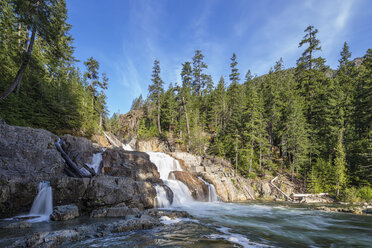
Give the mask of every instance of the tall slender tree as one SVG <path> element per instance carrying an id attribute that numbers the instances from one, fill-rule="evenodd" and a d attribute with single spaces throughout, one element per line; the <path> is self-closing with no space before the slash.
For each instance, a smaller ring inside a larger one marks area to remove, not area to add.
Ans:
<path id="1" fill-rule="evenodd" d="M 204 69 L 208 69 L 206 63 L 202 60 L 204 59 L 204 55 L 202 54 L 201 50 L 196 50 L 195 53 L 194 57 L 192 58 L 193 62 L 193 77 L 194 77 L 192 86 L 195 93 L 199 96 L 201 96 L 201 95 L 206 83 L 206 75 L 203 71 Z"/>
<path id="2" fill-rule="evenodd" d="M 36 37 L 41 37 L 45 42 L 45 43 L 52 47 L 57 39 L 59 33 L 55 32 L 54 28 L 63 28 L 60 26 L 65 24 L 64 20 L 57 22 L 59 23 L 53 22 L 52 18 L 58 14 L 58 10 L 62 7 L 59 5 L 60 1 L 54 0 L 31 0 L 27 1 L 14 1 L 14 9 L 16 12 L 17 21 L 21 26 L 26 27 L 24 47 L 25 47 L 21 60 L 21 64 L 13 81 L 7 89 L 0 94 L 0 100 L 4 99 L 18 87 L 19 88 L 25 71 L 30 61 Z"/>
<path id="3" fill-rule="evenodd" d="M 161 103 L 161 96 L 164 92 L 163 87 L 163 82 L 161 78 L 160 77 L 160 68 L 159 61 L 155 59 L 152 74 L 152 80 L 151 78 L 152 83 L 149 87 L 149 96 L 151 100 L 155 102 L 156 108 L 157 123 L 158 131 L 160 135 L 162 134 L 161 129 L 160 117 L 161 113 L 160 109 Z"/>

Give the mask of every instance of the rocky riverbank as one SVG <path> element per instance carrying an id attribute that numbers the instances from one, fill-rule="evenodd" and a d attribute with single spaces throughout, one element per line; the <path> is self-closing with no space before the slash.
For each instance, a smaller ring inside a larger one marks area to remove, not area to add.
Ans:
<path id="1" fill-rule="evenodd" d="M 150 229 L 155 227 L 164 225 L 162 221 L 163 219 L 192 218 L 187 212 L 181 211 L 160 210 L 152 209 L 142 211 L 127 212 L 119 219 L 110 219 L 84 224 L 79 224 L 79 222 L 66 222 L 69 224 L 64 228 L 59 228 L 55 230 L 43 231 L 36 231 L 38 228 L 32 228 L 34 224 L 27 222 L 18 222 L 18 225 L 13 224 L 0 226 L 0 229 L 19 229 L 17 230 L 18 235 L 12 237 L 0 244 L 9 247 L 58 247 L 64 244 L 94 237 L 104 237 L 111 234 Z M 27 225 L 20 225 L 19 223 L 27 223 Z M 24 228 L 21 230 L 18 228 Z"/>
<path id="2" fill-rule="evenodd" d="M 156 195 L 154 184 L 163 185 L 155 166 L 149 159 L 147 153 L 125 151 L 118 148 L 107 149 L 102 155 L 102 162 L 99 166 L 99 174 L 93 177 L 79 178 L 70 176 L 64 160 L 54 144 L 60 138 L 45 130 L 12 126 L 1 123 L 0 128 L 0 218 L 10 217 L 22 213 L 27 213 L 31 207 L 33 200 L 37 193 L 39 181 L 50 181 L 53 191 L 53 205 L 76 204 L 83 213 L 90 212 L 94 209 L 104 207 L 110 207 L 120 204 L 130 207 L 135 207 L 141 210 L 154 207 L 154 199 Z M 61 137 L 63 143 L 62 147 L 71 159 L 83 170 L 81 165 L 92 163 L 93 154 L 103 152 L 102 147 L 95 145 L 88 139 L 66 135 Z"/>

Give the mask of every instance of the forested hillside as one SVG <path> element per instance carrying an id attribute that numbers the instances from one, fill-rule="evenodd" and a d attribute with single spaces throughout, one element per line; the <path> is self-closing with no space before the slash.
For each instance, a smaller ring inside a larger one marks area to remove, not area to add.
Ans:
<path id="1" fill-rule="evenodd" d="M 295 68 L 286 68 L 281 58 L 266 75 L 254 76 L 248 68 L 243 71 L 238 70 L 238 57 L 233 53 L 230 63 L 231 72 L 228 78 L 223 77 L 214 82 L 208 71 L 202 51 L 196 50 L 192 60 L 182 63 L 181 82 L 165 84 L 161 77 L 161 62 L 155 59 L 148 97 L 140 96 L 133 101 L 132 109 L 143 112 L 137 135 L 139 139 L 158 137 L 171 140 L 187 151 L 201 155 L 205 154 L 218 156 L 230 160 L 238 172 L 246 177 L 262 177 L 269 174 L 286 173 L 302 181 L 304 186 L 311 192 L 328 192 L 340 198 L 351 197 L 372 198 L 371 186 L 372 182 L 372 143 L 371 139 L 372 107 L 372 48 L 361 58 L 352 60 L 348 44 L 341 49 L 338 68 L 329 68 L 324 58 L 318 56 L 321 46 L 317 36 L 317 29 L 310 25 L 298 45 L 303 52 Z M 74 55 L 73 39 L 69 33 L 71 27 L 67 22 L 67 11 L 65 0 L 0 0 L 0 115 L 8 124 L 43 128 L 58 134 L 67 133 L 89 137 L 105 129 L 115 132 L 118 127 L 118 115 L 107 118 L 105 90 L 108 86 L 108 76 L 99 70 L 99 62 L 92 57 L 86 59 L 84 73 L 79 70 Z"/>
<path id="2" fill-rule="evenodd" d="M 160 62 L 155 59 L 148 98 L 144 99 L 140 96 L 132 103 L 132 109 L 143 110 L 144 116 L 139 127 L 138 137 L 144 139 L 157 136 L 167 139 L 175 140 L 188 151 L 198 154 L 211 154 L 229 159 L 240 173 L 248 177 L 253 177 L 284 172 L 303 180 L 303 184 L 311 192 L 328 192 L 339 197 L 353 197 L 371 195 L 372 169 L 371 165 L 372 147 L 370 126 L 372 121 L 372 49 L 368 50 L 364 57 L 352 61 L 347 42 L 340 52 L 339 67 L 335 70 L 326 65 L 325 59 L 317 55 L 321 48 L 320 42 L 317 38 L 317 29 L 310 25 L 305 31 L 305 35 L 298 45 L 303 49 L 302 56 L 298 59 L 296 68 L 285 69 L 282 59 L 275 63 L 267 75 L 253 77 L 250 70 L 241 72 L 237 69 L 238 59 L 234 53 L 231 58 L 231 72 L 228 78 L 221 77 L 217 83 L 213 82 L 201 51 L 197 50 L 192 60 L 182 64 L 181 81 L 165 89 L 160 74 Z M 353 187 L 362 188 L 359 193 Z"/>
<path id="3" fill-rule="evenodd" d="M 22 1 L 18 0 L 0 0 L 0 116 L 9 124 L 42 128 L 59 133 L 71 133 L 84 136 L 89 136 L 99 131 L 102 126 L 102 120 L 106 114 L 104 89 L 107 89 L 107 75 L 99 73 L 99 63 L 91 57 L 85 63 L 87 72 L 81 73 L 75 63 L 77 62 L 73 55 L 74 50 L 73 39 L 69 33 L 71 27 L 67 22 L 67 11 L 65 1 L 47 0 Z"/>

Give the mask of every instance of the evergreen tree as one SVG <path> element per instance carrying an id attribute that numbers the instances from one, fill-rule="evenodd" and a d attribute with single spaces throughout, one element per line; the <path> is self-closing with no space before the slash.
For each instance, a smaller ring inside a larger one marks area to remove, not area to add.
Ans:
<path id="1" fill-rule="evenodd" d="M 226 128 L 227 133 L 225 143 L 228 153 L 227 155 L 232 157 L 234 161 L 237 168 L 238 163 L 239 147 L 240 144 L 242 124 L 241 121 L 243 109 L 241 105 L 243 98 L 241 87 L 239 84 L 239 73 L 237 67 L 236 55 L 234 54 L 232 55 L 230 67 L 231 69 L 231 73 L 229 76 L 231 83 L 228 89 L 229 108 L 228 119 L 227 123 Z"/>
<path id="2" fill-rule="evenodd" d="M 199 96 L 201 96 L 201 95 L 206 83 L 206 77 L 207 75 L 203 73 L 203 69 L 207 69 L 207 65 L 206 64 L 203 60 L 204 59 L 204 55 L 202 54 L 201 50 L 196 50 L 195 53 L 194 57 L 192 58 L 193 62 L 193 83 L 192 87 L 194 92 Z"/>
<path id="3" fill-rule="evenodd" d="M 346 157 L 343 142 L 343 130 L 341 129 L 339 134 L 339 138 L 338 143 L 336 149 L 336 155 L 334 160 L 335 172 L 335 186 L 336 196 L 338 197 L 342 188 L 345 187 L 347 181 L 346 174 Z"/>
<path id="4" fill-rule="evenodd" d="M 28 30 L 25 32 L 24 45 L 25 49 L 23 52 L 21 59 L 21 65 L 18 70 L 14 79 L 8 88 L 0 94 L 0 100 L 4 99 L 18 87 L 20 86 L 23 76 L 28 65 L 29 64 L 34 46 L 35 41 L 39 36 L 48 46 L 53 47 L 59 34 L 59 33 L 54 30 L 62 27 L 60 26 L 65 24 L 65 19 L 59 20 L 57 22 L 53 21 L 53 17 L 57 16 L 61 13 L 58 11 L 62 8 L 66 9 L 65 4 L 60 4 L 61 1 L 47 0 L 31 0 L 29 1 L 16 1 L 12 2 L 13 6 L 13 11 L 17 14 L 12 16 L 15 17 L 19 20 L 15 21 Z M 7 7 L 6 11 L 9 11 L 9 2 L 6 2 L 5 6 Z"/>
<path id="5" fill-rule="evenodd" d="M 306 120 L 303 114 L 302 103 L 300 97 L 294 93 L 290 99 L 288 107 L 287 119 L 284 125 L 283 137 L 286 141 L 286 145 L 288 153 L 289 162 L 291 170 L 292 181 L 294 176 L 295 170 L 304 169 L 307 160 L 308 146 L 309 148 L 308 134 Z"/>
<path id="6" fill-rule="evenodd" d="M 93 105 L 94 103 L 94 101 L 96 93 L 96 88 L 99 83 L 98 78 L 99 80 L 99 74 L 98 72 L 99 68 L 99 64 L 97 60 L 96 60 L 92 57 L 91 57 L 86 61 L 84 63 L 85 67 L 86 65 L 87 72 L 83 75 L 90 80 L 90 88 L 92 100 Z"/>
<path id="7" fill-rule="evenodd" d="M 158 131 L 160 135 L 162 134 L 161 129 L 160 117 L 161 113 L 160 109 L 161 103 L 161 97 L 164 91 L 163 88 L 163 82 L 160 77 L 160 68 L 159 61 L 155 59 L 154 63 L 152 75 L 152 80 L 151 78 L 152 83 L 149 87 L 149 96 L 152 101 L 155 102 L 156 108 L 157 123 Z"/>

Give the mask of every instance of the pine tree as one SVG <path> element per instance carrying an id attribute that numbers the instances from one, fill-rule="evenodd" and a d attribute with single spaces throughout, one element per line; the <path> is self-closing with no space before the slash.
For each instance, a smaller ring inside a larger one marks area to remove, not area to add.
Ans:
<path id="1" fill-rule="evenodd" d="M 347 180 L 346 175 L 346 157 L 343 142 L 343 131 L 341 128 L 339 135 L 338 143 L 336 149 L 336 155 L 334 160 L 335 172 L 335 186 L 336 196 L 338 197 L 340 193 L 340 190 L 344 188 L 346 184 Z"/>
<path id="2" fill-rule="evenodd" d="M 99 68 L 99 64 L 97 60 L 96 60 L 92 57 L 91 57 L 86 61 L 84 63 L 85 67 L 86 65 L 87 72 L 83 75 L 90 80 L 90 89 L 92 100 L 93 106 L 96 93 L 96 88 L 99 83 L 98 78 L 99 80 L 99 74 L 98 72 Z"/>
<path id="3" fill-rule="evenodd" d="M 229 107 L 228 118 L 226 126 L 226 131 L 228 134 L 225 141 L 226 149 L 229 153 L 227 155 L 234 159 L 236 168 L 239 162 L 239 150 L 241 135 L 242 124 L 241 122 L 242 114 L 243 110 L 241 106 L 243 98 L 241 87 L 239 84 L 239 73 L 237 67 L 236 55 L 233 54 L 230 65 L 231 71 L 229 76 L 231 83 L 228 89 L 228 103 Z"/>
<path id="4" fill-rule="evenodd" d="M 59 15 L 58 11 L 62 8 L 66 9 L 64 5 L 59 5 L 60 1 L 44 0 L 32 1 L 14 1 L 14 10 L 18 18 L 17 22 L 22 26 L 27 28 L 24 45 L 25 49 L 21 59 L 21 64 L 11 85 L 4 91 L 0 95 L 0 100 L 4 99 L 18 87 L 19 88 L 26 69 L 30 61 L 34 46 L 35 40 L 40 37 L 48 45 L 53 46 L 57 35 L 60 35 L 54 30 L 61 27 L 56 24 L 64 25 L 64 20 L 57 23 L 52 18 Z M 5 6 L 9 7 L 9 3 Z"/>
<path id="5" fill-rule="evenodd" d="M 290 167 L 292 180 L 294 176 L 295 170 L 304 169 L 307 159 L 306 159 L 308 152 L 309 143 L 308 138 L 308 134 L 306 120 L 303 114 L 301 98 L 294 92 L 294 93 L 290 99 L 288 103 L 288 108 L 287 119 L 284 125 L 283 137 L 286 141 L 286 145 L 288 153 Z"/>
<path id="6" fill-rule="evenodd" d="M 201 50 L 196 50 L 195 53 L 194 57 L 192 58 L 193 62 L 193 69 L 192 67 L 193 74 L 194 80 L 193 78 L 193 83 L 192 87 L 194 92 L 199 96 L 201 96 L 201 95 L 206 83 L 206 74 L 204 74 L 202 70 L 207 69 L 207 66 L 203 60 L 204 59 L 204 55 L 202 54 Z"/>
<path id="7" fill-rule="evenodd" d="M 190 125 L 189 114 L 191 97 L 192 77 L 192 72 L 191 63 L 189 62 L 185 62 L 182 69 L 181 73 L 182 83 L 182 87 L 178 89 L 179 93 L 179 99 L 181 103 L 183 111 L 185 115 L 185 120 L 187 135 L 187 152 L 188 150 L 189 152 L 191 139 L 190 134 Z"/>
<path id="8" fill-rule="evenodd" d="M 160 109 L 161 103 L 161 96 L 164 92 L 163 87 L 163 82 L 160 77 L 160 68 L 159 61 L 155 59 L 154 63 L 152 75 L 152 80 L 151 78 L 152 83 L 149 87 L 149 96 L 152 101 L 155 102 L 156 108 L 157 123 L 158 131 L 160 135 L 162 134 L 161 129 L 160 117 L 161 113 Z"/>

